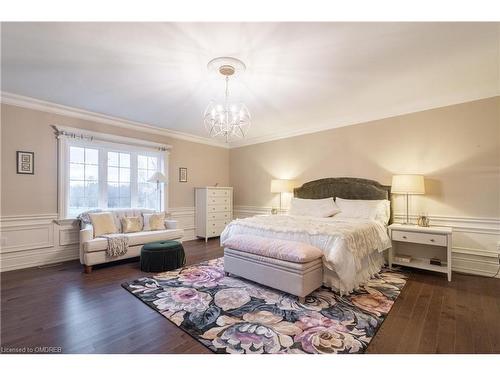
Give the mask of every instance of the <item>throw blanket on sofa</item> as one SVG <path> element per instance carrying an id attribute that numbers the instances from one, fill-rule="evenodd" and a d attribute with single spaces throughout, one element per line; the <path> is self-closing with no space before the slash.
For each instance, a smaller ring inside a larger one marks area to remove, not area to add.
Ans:
<path id="1" fill-rule="evenodd" d="M 121 256 L 127 253 L 128 249 L 129 240 L 127 236 L 122 234 L 113 234 L 101 235 L 102 238 L 106 238 L 108 242 L 107 250 L 107 255 L 111 257 L 116 257 Z"/>

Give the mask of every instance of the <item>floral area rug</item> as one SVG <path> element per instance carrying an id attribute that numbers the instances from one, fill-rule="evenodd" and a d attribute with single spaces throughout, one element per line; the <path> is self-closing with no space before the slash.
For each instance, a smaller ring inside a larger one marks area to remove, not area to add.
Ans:
<path id="1" fill-rule="evenodd" d="M 304 304 L 299 303 L 298 297 L 239 278 L 224 276 L 223 257 L 213 260 L 125 283 L 122 286 L 152 308 L 160 313 L 216 353 L 363 353 L 387 315 L 406 282 L 406 276 L 402 273 L 384 269 L 360 289 L 344 297 L 326 288 L 319 289 L 307 297 Z"/>

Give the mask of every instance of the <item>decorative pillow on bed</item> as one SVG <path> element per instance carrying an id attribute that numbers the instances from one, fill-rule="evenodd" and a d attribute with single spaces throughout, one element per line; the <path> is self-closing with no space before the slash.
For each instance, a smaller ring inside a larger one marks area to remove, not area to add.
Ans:
<path id="1" fill-rule="evenodd" d="M 336 198 L 336 205 L 340 208 L 341 212 L 335 216 L 338 218 L 353 218 L 375 220 L 388 224 L 390 216 L 390 200 L 353 200 L 338 198 Z"/>
<path id="2" fill-rule="evenodd" d="M 292 198 L 289 213 L 290 215 L 303 216 L 321 217 L 323 218 L 332 216 L 340 212 L 340 210 L 335 203 L 334 198 L 316 199 L 308 199 Z"/>

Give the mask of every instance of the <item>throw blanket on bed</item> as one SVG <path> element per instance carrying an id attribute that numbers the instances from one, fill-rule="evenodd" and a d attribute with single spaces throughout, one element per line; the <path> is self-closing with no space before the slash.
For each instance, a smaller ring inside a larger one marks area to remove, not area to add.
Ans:
<path id="1" fill-rule="evenodd" d="M 234 234 L 254 234 L 247 231 L 258 230 L 260 235 L 282 238 L 302 242 L 303 238 L 311 238 L 308 242 L 324 251 L 326 261 L 334 257 L 333 248 L 339 246 L 339 242 L 352 253 L 357 271 L 361 268 L 361 259 L 374 251 L 382 251 L 390 247 L 390 240 L 388 236 L 386 227 L 381 223 L 373 220 L 357 220 L 325 218 L 319 218 L 285 215 L 271 215 L 267 216 L 256 216 L 232 221 L 221 235 L 221 243 Z"/>
<path id="2" fill-rule="evenodd" d="M 107 255 L 111 257 L 117 257 L 123 255 L 127 253 L 128 249 L 129 240 L 127 236 L 119 233 L 117 234 L 112 234 L 102 235 L 98 237 L 106 238 L 108 242 L 107 251 Z"/>

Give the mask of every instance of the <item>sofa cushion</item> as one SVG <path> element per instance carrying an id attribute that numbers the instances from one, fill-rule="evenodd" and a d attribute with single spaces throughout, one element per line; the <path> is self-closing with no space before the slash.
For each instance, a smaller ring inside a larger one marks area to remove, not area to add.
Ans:
<path id="1" fill-rule="evenodd" d="M 143 226 L 143 222 L 142 213 L 151 213 L 156 212 L 151 209 L 137 208 L 119 208 L 117 209 L 111 209 L 106 212 L 111 212 L 114 218 L 116 225 L 120 232 L 122 232 L 121 219 L 125 217 L 139 217 L 141 221 L 141 227 Z"/>
<path id="2" fill-rule="evenodd" d="M 140 217 L 124 217 L 121 219 L 122 227 L 122 232 L 125 233 L 129 233 L 138 232 L 142 230 L 142 221 Z"/>
<path id="3" fill-rule="evenodd" d="M 92 225 L 94 229 L 94 236 L 98 236 L 106 234 L 111 234 L 116 233 L 119 231 L 113 219 L 113 215 L 109 212 L 103 212 L 99 213 L 93 213 L 89 214 Z"/>
<path id="4" fill-rule="evenodd" d="M 168 229 L 168 230 L 141 232 L 123 234 L 128 237 L 129 241 L 129 246 L 142 245 L 149 242 L 174 239 L 180 239 L 183 235 L 183 230 L 177 229 Z M 107 249 L 107 238 L 95 238 L 91 240 L 83 243 L 83 250 L 86 252 L 90 252 L 103 251 Z"/>
<path id="5" fill-rule="evenodd" d="M 227 248 L 238 250 L 262 256 L 286 261 L 294 263 L 307 263 L 315 260 L 321 258 L 323 254 L 321 250 L 309 244 L 292 241 L 269 238 L 261 237 L 250 235 L 235 235 L 224 241 L 223 246 Z"/>
<path id="6" fill-rule="evenodd" d="M 164 212 L 159 212 L 161 213 L 150 213 L 152 214 L 145 213 L 143 214 L 144 226 L 144 231 L 150 231 L 161 230 L 165 229 L 165 216 L 166 216 Z"/>

